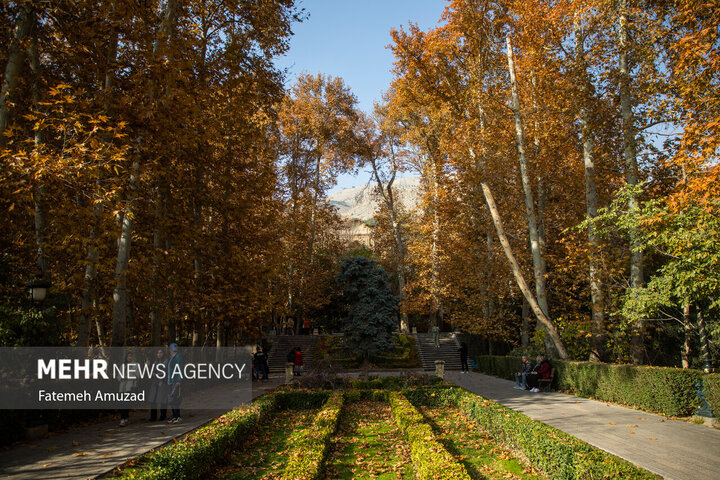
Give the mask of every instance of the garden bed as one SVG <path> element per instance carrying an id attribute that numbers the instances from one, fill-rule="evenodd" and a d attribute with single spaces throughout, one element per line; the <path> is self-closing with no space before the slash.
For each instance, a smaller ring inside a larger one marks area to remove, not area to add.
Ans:
<path id="1" fill-rule="evenodd" d="M 534 479 L 543 478 L 528 462 L 512 452 L 499 446 L 495 440 L 483 429 L 476 426 L 474 422 L 462 410 L 454 406 L 422 406 L 419 410 L 433 429 L 441 444 L 460 461 L 472 479 L 499 479 L 503 478 L 526 479 Z"/>
<path id="2" fill-rule="evenodd" d="M 385 402 L 366 400 L 357 401 L 347 404 L 336 433 L 331 440 L 332 448 L 326 464 L 325 479 L 350 479 L 354 478 L 365 479 L 371 478 L 380 480 L 411 479 L 415 478 L 408 444 L 399 430 L 392 417 L 389 405 Z"/>
<path id="3" fill-rule="evenodd" d="M 287 450 L 291 449 L 302 433 L 312 425 L 313 420 L 319 409 L 308 409 L 302 410 L 294 409 L 279 412 L 264 423 L 257 425 L 252 434 L 230 458 L 227 465 L 222 466 L 216 474 L 216 478 L 228 480 L 254 480 L 278 478 L 288 463 Z"/>
<path id="4" fill-rule="evenodd" d="M 282 389 L 258 399 L 250 409 L 231 411 L 174 444 L 131 461 L 120 474 L 123 478 L 172 479 L 263 479 L 312 480 L 338 478 L 422 479 L 565 478 L 609 478 L 654 479 L 654 475 L 562 432 L 458 387 L 449 385 L 415 386 L 402 378 L 384 379 L 353 383 L 358 389 L 309 391 Z"/>

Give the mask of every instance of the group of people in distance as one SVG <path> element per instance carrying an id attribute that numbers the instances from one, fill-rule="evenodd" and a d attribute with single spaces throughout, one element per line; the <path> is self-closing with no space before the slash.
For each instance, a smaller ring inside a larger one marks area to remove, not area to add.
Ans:
<path id="1" fill-rule="evenodd" d="M 551 368 L 549 362 L 541 355 L 537 355 L 537 362 L 534 367 L 526 355 L 521 356 L 522 362 L 522 366 L 520 371 L 515 373 L 515 389 L 528 390 L 535 393 L 540 392 L 539 385 L 539 379 L 549 379 L 551 375 Z"/>
<path id="2" fill-rule="evenodd" d="M 166 358 L 165 348 L 157 348 L 156 357 L 153 363 L 165 366 L 164 373 L 159 369 L 154 369 L 157 373 L 151 381 L 146 399 L 150 404 L 150 422 L 166 420 L 168 406 L 172 412 L 172 416 L 166 423 L 178 423 L 183 422 L 180 413 L 182 375 L 178 373 L 183 369 L 183 360 L 176 343 L 171 343 L 167 348 L 170 356 Z M 138 380 L 126 374 L 120 379 L 119 392 L 124 393 L 138 392 L 140 388 Z M 120 426 L 126 426 L 129 421 L 129 408 L 120 409 Z M 126 365 L 137 363 L 132 352 L 127 352 L 124 359 Z M 178 370 L 175 366 L 180 365 Z"/>

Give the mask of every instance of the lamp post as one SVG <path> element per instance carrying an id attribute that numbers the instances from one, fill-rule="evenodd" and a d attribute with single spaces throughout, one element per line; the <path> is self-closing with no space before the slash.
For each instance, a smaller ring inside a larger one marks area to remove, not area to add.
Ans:
<path id="1" fill-rule="evenodd" d="M 48 291 L 52 284 L 49 280 L 42 278 L 37 278 L 27 282 L 26 285 L 30 293 L 32 300 L 36 303 L 40 304 L 45 300 Z"/>

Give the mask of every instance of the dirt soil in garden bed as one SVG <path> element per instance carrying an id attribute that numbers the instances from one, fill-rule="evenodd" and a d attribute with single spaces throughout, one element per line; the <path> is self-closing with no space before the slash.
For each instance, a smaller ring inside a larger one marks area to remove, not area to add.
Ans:
<path id="1" fill-rule="evenodd" d="M 254 434 L 242 445 L 241 449 L 234 453 L 228 463 L 220 468 L 215 478 L 229 480 L 267 480 L 280 478 L 287 461 L 288 453 L 292 448 L 295 440 L 303 430 L 311 426 L 318 409 L 310 409 L 308 410 L 288 410 L 282 411 L 271 417 L 267 423 L 259 426 Z"/>
<path id="2" fill-rule="evenodd" d="M 426 421 L 431 425 L 438 439 L 449 452 L 464 465 L 470 476 L 474 479 L 542 479 L 546 478 L 527 463 L 509 451 L 502 448 L 496 444 L 491 436 L 481 429 L 463 412 L 458 408 L 446 406 L 436 407 L 422 407 L 418 410 L 425 416 Z"/>
<path id="3" fill-rule="evenodd" d="M 346 404 L 336 433 L 331 440 L 333 446 L 326 462 L 325 479 L 379 479 L 388 480 L 415 478 L 410 455 L 410 448 L 394 421 L 388 404 L 384 402 L 360 401 Z"/>

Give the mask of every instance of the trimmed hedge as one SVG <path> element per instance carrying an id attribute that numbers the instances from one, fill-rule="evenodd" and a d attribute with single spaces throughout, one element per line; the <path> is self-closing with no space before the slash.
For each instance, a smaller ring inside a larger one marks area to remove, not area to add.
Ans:
<path id="1" fill-rule="evenodd" d="M 697 370 L 660 367 L 604 364 L 600 363 L 551 360 L 551 365 L 556 368 L 556 380 L 558 389 L 570 392 L 574 394 L 626 405 L 647 411 L 672 416 L 688 416 L 694 414 L 697 404 L 697 383 L 708 376 Z M 512 380 L 521 363 L 520 357 L 478 356 L 476 360 L 479 370 L 488 374 Z"/>
<path id="2" fill-rule="evenodd" d="M 402 394 L 397 392 L 390 392 L 389 398 L 392 414 L 401 431 L 405 434 L 410 445 L 412 459 L 416 470 L 417 478 L 422 479 L 471 479 L 463 466 L 455 460 L 451 454 L 441 445 L 435 437 L 430 426 L 424 422 L 424 418 Z"/>
<path id="3" fill-rule="evenodd" d="M 531 419 L 523 414 L 463 389 L 455 387 L 441 389 L 435 388 L 416 391 L 411 397 L 414 403 L 421 405 L 442 405 L 449 404 L 457 406 L 498 441 L 503 443 L 522 453 L 533 466 L 545 472 L 551 479 L 593 479 L 612 478 L 635 479 L 656 479 L 660 477 L 617 457 L 596 448 L 591 445 L 568 434 L 545 424 Z"/>
<path id="4" fill-rule="evenodd" d="M 335 392 L 330 397 L 323 408 L 317 415 L 312 426 L 298 439 L 289 455 L 289 460 L 283 473 L 283 478 L 290 480 L 314 480 L 320 478 L 323 464 L 329 449 L 329 440 L 336 428 L 343 407 L 344 397 L 342 392 Z"/>
<path id="5" fill-rule="evenodd" d="M 705 394 L 706 399 L 712 410 L 715 417 L 720 418 L 720 374 L 711 374 L 705 376 L 704 380 Z"/>
<path id="6" fill-rule="evenodd" d="M 119 478 L 128 479 L 178 480 L 204 478 L 213 470 L 215 463 L 223 458 L 231 450 L 238 447 L 246 437 L 250 435 L 258 422 L 263 422 L 277 407 L 277 397 L 272 395 L 259 398 L 248 410 L 233 410 L 219 417 L 207 425 L 189 434 L 182 440 L 141 456 L 138 460 L 138 466 L 123 470 Z"/>

